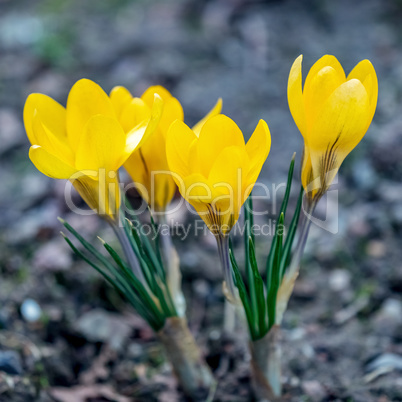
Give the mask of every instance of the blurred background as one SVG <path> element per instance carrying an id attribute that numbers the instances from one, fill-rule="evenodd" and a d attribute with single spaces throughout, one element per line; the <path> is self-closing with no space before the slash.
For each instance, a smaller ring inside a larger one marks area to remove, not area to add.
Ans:
<path id="1" fill-rule="evenodd" d="M 80 1 L 76 0 L 1 0 L 0 9 L 0 401 L 30 401 L 176 401 L 182 398 L 162 353 L 150 329 L 120 299 L 88 265 L 75 259 L 59 234 L 61 227 L 56 216 L 61 216 L 95 243 L 97 234 L 113 242 L 113 235 L 96 216 L 81 217 L 70 212 L 64 202 L 65 183 L 47 178 L 37 171 L 28 158 L 29 145 L 22 123 L 22 109 L 28 93 L 42 92 L 65 104 L 68 92 L 75 81 L 85 76 L 97 82 L 108 92 L 114 85 L 124 85 L 138 96 L 150 85 L 164 84 L 183 104 L 187 124 L 195 124 L 222 96 L 224 113 L 235 119 L 247 137 L 262 117 L 271 129 L 272 149 L 259 180 L 268 185 L 284 182 L 293 151 L 301 155 L 302 139 L 289 113 L 286 96 L 288 72 L 295 58 L 302 53 L 304 77 L 313 63 L 324 54 L 335 54 L 348 73 L 361 59 L 369 58 L 377 71 L 379 82 L 379 104 L 368 134 L 342 165 L 336 189 L 339 195 L 338 233 L 333 234 L 313 226 L 300 275 L 285 318 L 283 335 L 285 395 L 288 401 L 402 401 L 402 184 L 400 179 L 402 172 L 402 2 L 398 0 L 278 0 L 264 1 L 230 0 L 147 0 Z M 241 326 L 233 340 L 221 336 L 223 301 L 217 255 L 213 239 L 207 236 L 198 239 L 174 240 L 181 258 L 190 325 L 218 376 L 217 401 L 251 401 L 246 344 L 246 328 Z M 260 258 L 267 252 L 267 238 L 259 238 Z M 192 218 L 180 211 L 173 216 L 180 223 Z M 260 200 L 258 207 L 271 206 L 270 200 Z M 317 212 L 325 216 L 325 202 Z M 297 195 L 295 179 L 293 202 Z"/>

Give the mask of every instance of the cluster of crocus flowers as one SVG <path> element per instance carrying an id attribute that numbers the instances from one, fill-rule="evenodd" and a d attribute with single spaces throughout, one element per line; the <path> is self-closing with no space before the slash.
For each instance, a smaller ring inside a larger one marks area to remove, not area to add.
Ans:
<path id="1" fill-rule="evenodd" d="M 132 270 L 128 270 L 125 264 L 106 242 L 105 247 L 124 274 L 113 268 L 66 223 L 66 227 L 115 276 L 108 280 L 128 295 L 132 304 L 161 336 L 172 361 L 184 388 L 191 395 L 196 393 L 201 384 L 209 387 L 213 383 L 211 372 L 201 358 L 180 311 L 181 286 L 178 258 L 169 238 L 158 239 L 153 246 L 126 221 L 122 231 L 117 226 L 121 201 L 117 170 L 124 165 L 143 199 L 162 216 L 174 196 L 177 186 L 183 198 L 192 205 L 216 239 L 222 266 L 227 299 L 236 304 L 243 303 L 251 336 L 251 363 L 257 384 L 253 390 L 261 400 L 276 400 L 281 392 L 279 328 L 297 277 L 311 222 L 307 213 L 298 223 L 305 189 L 309 214 L 330 186 L 344 159 L 362 139 L 372 121 L 377 102 L 378 86 L 375 70 L 369 60 L 363 60 L 346 76 L 336 57 L 325 55 L 314 64 L 302 86 L 301 55 L 293 62 L 288 81 L 288 100 L 291 113 L 304 139 L 304 149 L 301 177 L 302 187 L 288 235 L 276 230 L 268 258 L 265 283 L 258 269 L 254 240 L 249 231 L 252 216 L 246 212 L 245 251 L 248 286 L 243 282 L 233 253 L 229 252 L 229 235 L 239 216 L 242 207 L 251 193 L 270 151 L 271 139 L 268 125 L 261 119 L 247 143 L 235 122 L 221 113 L 221 99 L 201 121 L 191 128 L 184 123 L 184 113 L 180 102 L 161 86 L 151 86 L 139 97 L 135 97 L 124 87 L 114 87 L 109 96 L 94 82 L 84 79 L 77 82 L 70 91 L 66 108 L 44 94 L 33 94 L 28 97 L 24 110 L 24 121 L 28 137 L 32 145 L 29 152 L 31 160 L 42 173 L 53 178 L 70 180 L 88 205 L 112 223 Z M 283 226 L 292 182 L 294 157 L 289 170 L 288 182 L 278 221 Z M 292 246 L 297 229 L 299 233 L 296 248 Z"/>
<path id="2" fill-rule="evenodd" d="M 163 212 L 174 196 L 176 189 L 175 182 L 169 168 L 166 155 L 166 138 L 169 127 L 175 120 L 184 121 L 184 114 L 182 106 L 177 98 L 173 97 L 168 90 L 161 86 L 152 86 L 147 89 L 140 98 L 133 97 L 126 88 L 119 86 L 112 89 L 110 96 L 119 120 L 125 131 L 129 132 L 138 122 L 138 116 L 149 117 L 150 116 L 156 94 L 162 99 L 164 104 L 161 118 L 155 133 L 146 140 L 125 162 L 124 166 L 131 177 L 143 199 L 150 205 L 153 210 Z M 220 98 L 214 107 L 193 129 L 198 131 L 209 117 L 221 112 L 222 103 Z"/>
<path id="3" fill-rule="evenodd" d="M 30 159 L 43 174 L 53 178 L 70 180 L 89 207 L 95 210 L 102 216 L 114 223 L 118 221 L 121 199 L 117 172 L 134 150 L 141 145 L 142 141 L 156 129 L 162 113 L 163 102 L 157 94 L 153 103 L 153 109 L 146 115 L 138 114 L 136 123 L 130 130 L 125 132 L 117 118 L 113 103 L 99 85 L 88 79 L 81 79 L 73 86 L 69 94 L 66 109 L 48 96 L 39 93 L 31 94 L 27 99 L 24 109 L 24 123 L 28 137 L 32 145 L 29 152 Z"/>
<path id="4" fill-rule="evenodd" d="M 372 121 L 376 108 L 378 92 L 378 85 L 376 73 L 370 61 L 364 60 L 356 65 L 347 77 L 340 63 L 334 56 L 325 55 L 314 64 L 308 73 L 302 90 L 302 56 L 297 57 L 291 69 L 288 84 L 288 98 L 290 110 L 296 124 L 304 138 L 304 154 L 302 170 L 302 183 L 310 200 L 318 200 L 328 189 L 344 159 L 362 139 Z"/>

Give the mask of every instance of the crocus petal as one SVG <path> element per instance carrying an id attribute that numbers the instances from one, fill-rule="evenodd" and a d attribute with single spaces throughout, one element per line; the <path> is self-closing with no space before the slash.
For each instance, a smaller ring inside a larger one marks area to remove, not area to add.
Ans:
<path id="1" fill-rule="evenodd" d="M 122 114 L 123 110 L 133 97 L 129 91 L 124 87 L 120 86 L 116 86 L 111 90 L 110 95 L 110 99 L 112 103 L 116 113 L 116 117 L 120 118 L 121 114 Z"/>
<path id="2" fill-rule="evenodd" d="M 211 169 L 208 180 L 219 193 L 223 194 L 227 194 L 231 192 L 237 193 L 241 190 L 240 186 L 245 182 L 241 178 L 246 176 L 248 172 L 248 166 L 250 162 L 247 153 L 243 147 L 231 146 L 224 149 L 218 156 Z M 218 183 L 223 185 L 217 186 Z"/>
<path id="3" fill-rule="evenodd" d="M 165 136 L 167 132 L 171 123 L 177 119 L 182 121 L 184 118 L 183 108 L 178 100 L 172 96 L 168 90 L 161 86 L 150 86 L 144 93 L 141 97 L 148 106 L 152 108 L 154 100 L 154 95 L 156 94 L 160 96 L 164 103 L 164 107 L 159 126 L 159 127 Z"/>
<path id="4" fill-rule="evenodd" d="M 308 146 L 305 144 L 303 152 L 302 160 L 301 179 L 302 184 L 306 192 L 312 191 L 312 182 L 314 178 L 313 175 L 311 160 L 310 153 Z"/>
<path id="5" fill-rule="evenodd" d="M 59 137 L 53 134 L 46 126 L 41 120 L 37 113 L 33 120 L 33 129 L 37 140 L 37 144 L 40 144 L 41 147 L 45 149 L 50 153 L 54 155 L 59 159 L 72 166 L 74 166 L 74 161 L 75 157 L 68 143 L 66 137 Z"/>
<path id="6" fill-rule="evenodd" d="M 245 148 L 245 144 L 243 134 L 235 122 L 227 116 L 220 114 L 209 119 L 203 126 L 199 136 L 198 150 L 198 154 L 201 171 L 204 176 L 208 177 L 210 171 L 217 157 L 223 149 L 229 146 L 237 146 Z"/>
<path id="7" fill-rule="evenodd" d="M 305 88 L 309 86 L 310 82 L 321 69 L 325 67 L 332 67 L 338 74 L 341 81 L 344 82 L 346 78 L 343 68 L 337 59 L 332 55 L 325 55 L 319 59 L 311 68 L 306 78 L 303 91 L 304 93 Z"/>
<path id="8" fill-rule="evenodd" d="M 96 115 L 101 115 L 108 117 L 116 118 L 116 116 L 112 103 L 107 95 L 99 85 L 92 81 L 87 79 L 81 79 L 73 86 L 69 94 L 67 102 L 67 133 L 72 148 L 77 149 L 85 127 L 90 118 Z"/>
<path id="9" fill-rule="evenodd" d="M 124 153 L 119 163 L 123 164 L 130 155 L 137 149 L 141 147 L 144 143 L 148 139 L 155 133 L 158 127 L 162 113 L 163 109 L 163 102 L 159 95 L 155 94 L 154 97 L 155 99 L 151 111 L 151 115 L 149 119 L 144 121 L 140 124 L 132 129 L 126 136 L 126 144 Z"/>
<path id="10" fill-rule="evenodd" d="M 365 86 L 370 102 L 370 114 L 373 118 L 377 104 L 378 92 L 378 81 L 376 73 L 374 68 L 371 62 L 367 59 L 358 63 L 350 73 L 347 78 L 349 80 L 355 78 L 359 80 Z"/>
<path id="11" fill-rule="evenodd" d="M 70 180 L 80 195 L 91 209 L 95 210 L 100 216 L 117 221 L 119 220 L 119 210 L 121 202 L 121 198 L 118 177 L 117 173 L 112 179 L 107 175 L 101 181 L 97 180 L 98 176 L 96 178 L 92 178 L 93 172 L 89 172 L 88 176 L 85 171 L 81 171 L 72 176 Z"/>
<path id="12" fill-rule="evenodd" d="M 271 146 L 271 138 L 269 129 L 267 124 L 264 120 L 260 120 L 257 126 L 249 140 L 246 145 L 246 151 L 250 160 L 249 171 L 247 176 L 247 180 L 251 183 L 255 183 L 257 179 L 263 165 L 268 156 Z"/>
<path id="13" fill-rule="evenodd" d="M 170 92 L 167 89 L 160 85 L 150 86 L 142 95 L 141 98 L 149 107 L 152 107 L 154 100 L 154 95 L 157 94 L 165 101 L 169 100 L 172 96 Z"/>
<path id="14" fill-rule="evenodd" d="M 175 194 L 176 186 L 167 164 L 165 147 L 161 145 L 161 139 L 162 135 L 158 135 L 154 134 L 141 148 L 132 153 L 125 163 L 124 166 L 135 184 L 142 198 L 155 210 L 163 210 L 170 202 Z"/>
<path id="15" fill-rule="evenodd" d="M 140 98 L 134 98 L 126 104 L 121 113 L 119 120 L 123 128 L 126 133 L 130 132 L 134 128 L 143 123 L 149 119 L 151 114 L 151 110 L 145 102 Z"/>
<path id="16" fill-rule="evenodd" d="M 358 144 L 364 135 L 370 115 L 369 114 L 369 102 L 367 93 L 362 83 L 358 79 L 353 79 L 346 82 L 336 89 L 326 101 L 317 120 L 312 128 L 309 137 L 308 144 L 311 149 L 320 150 L 324 152 L 336 142 L 336 148 L 342 148 L 346 149 L 348 153 Z"/>
<path id="17" fill-rule="evenodd" d="M 326 66 L 319 70 L 304 88 L 303 95 L 306 114 L 307 132 L 311 128 L 320 112 L 326 100 L 344 81 L 339 77 L 338 72 L 332 67 Z"/>
<path id="18" fill-rule="evenodd" d="M 37 145 L 30 146 L 29 155 L 30 159 L 38 170 L 47 176 L 57 179 L 68 179 L 76 173 L 76 169 L 62 161 L 54 155 L 49 152 L 43 148 Z"/>
<path id="19" fill-rule="evenodd" d="M 189 152 L 193 142 L 197 140 L 197 138 L 193 131 L 183 122 L 177 119 L 169 128 L 166 138 L 166 152 L 169 168 L 173 173 L 177 185 L 179 185 L 176 180 L 183 179 L 190 174 L 189 169 Z"/>
<path id="20" fill-rule="evenodd" d="M 228 214 L 234 216 L 236 221 L 239 215 L 241 207 L 244 201 L 243 187 L 245 189 L 246 178 L 250 161 L 244 148 L 240 147 L 232 146 L 224 149 L 217 158 L 209 174 L 208 180 L 212 187 L 213 195 L 213 201 L 217 209 L 224 215 Z"/>
<path id="21" fill-rule="evenodd" d="M 222 107 L 222 100 L 220 97 L 213 108 L 209 111 L 207 115 L 203 117 L 200 121 L 193 126 L 192 129 L 197 136 L 199 137 L 202 128 L 206 121 L 210 118 L 221 113 Z"/>
<path id="22" fill-rule="evenodd" d="M 191 175 L 184 178 L 183 182 L 179 184 L 179 188 L 182 195 L 187 201 L 193 204 L 194 202 L 208 204 L 213 201 L 213 190 L 212 186 L 206 178 L 202 174 L 196 173 Z"/>
<path id="23" fill-rule="evenodd" d="M 33 121 L 36 114 L 40 115 L 41 120 L 46 126 L 56 137 L 61 138 L 66 137 L 66 111 L 64 107 L 48 96 L 38 93 L 29 95 L 25 103 L 23 115 L 25 128 L 29 139 L 32 145 L 41 145 L 37 139 L 33 127 Z"/>
<path id="24" fill-rule="evenodd" d="M 300 132 L 305 136 L 305 130 L 306 126 L 305 117 L 305 111 L 302 93 L 302 70 L 301 68 L 303 56 L 300 55 L 293 64 L 289 75 L 287 92 L 289 108 L 295 122 Z"/>
<path id="25" fill-rule="evenodd" d="M 123 130 L 117 120 L 103 115 L 98 115 L 92 117 L 88 122 L 85 128 L 77 151 L 76 160 L 76 166 L 78 170 L 87 169 L 97 170 L 103 168 L 107 171 L 116 171 L 120 166 L 120 160 L 125 148 L 126 142 L 126 136 Z"/>

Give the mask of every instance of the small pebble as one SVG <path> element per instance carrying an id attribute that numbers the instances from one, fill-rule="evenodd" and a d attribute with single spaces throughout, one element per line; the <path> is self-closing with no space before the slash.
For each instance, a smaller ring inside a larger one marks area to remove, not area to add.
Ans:
<path id="1" fill-rule="evenodd" d="M 375 258 L 379 258 L 384 257 L 387 251 L 385 243 L 381 241 L 377 240 L 373 240 L 368 243 L 367 248 L 367 254 L 371 257 Z"/>
<path id="2" fill-rule="evenodd" d="M 349 288 L 351 280 L 351 276 L 350 272 L 344 269 L 335 269 L 330 273 L 329 278 L 329 285 L 330 289 L 336 292 L 339 292 Z"/>
<path id="3" fill-rule="evenodd" d="M 42 312 L 41 308 L 37 302 L 35 300 L 31 299 L 26 299 L 22 304 L 20 308 L 21 314 L 24 319 L 28 322 L 37 322 L 40 318 L 42 314 Z"/>

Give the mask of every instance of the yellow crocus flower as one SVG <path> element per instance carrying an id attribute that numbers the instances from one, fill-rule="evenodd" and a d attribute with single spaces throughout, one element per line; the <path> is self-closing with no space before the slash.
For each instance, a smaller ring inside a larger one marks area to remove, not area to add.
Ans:
<path id="1" fill-rule="evenodd" d="M 155 94 L 160 96 L 164 103 L 163 112 L 157 129 L 125 162 L 124 166 L 131 177 L 143 199 L 156 211 L 164 211 L 174 196 L 176 189 L 175 183 L 168 166 L 166 155 L 166 135 L 172 121 L 184 119 L 183 109 L 179 101 L 174 97 L 163 86 L 152 86 L 147 89 L 140 98 L 134 98 L 127 89 L 121 86 L 114 88 L 111 92 L 110 97 L 123 128 L 128 132 L 137 122 L 134 116 L 142 115 L 149 116 L 153 105 Z M 221 109 L 221 100 L 219 100 L 208 116 L 220 113 Z M 205 118 L 195 125 L 195 130 L 200 130 Z"/>
<path id="2" fill-rule="evenodd" d="M 334 56 L 325 55 L 314 64 L 308 73 L 302 90 L 302 54 L 294 62 L 289 75 L 288 86 L 288 100 L 291 113 L 297 126 L 304 138 L 304 154 L 302 170 L 302 183 L 310 200 L 317 200 L 327 191 L 345 158 L 361 140 L 371 124 L 376 108 L 378 93 L 378 85 L 376 73 L 370 61 L 364 60 L 358 63 L 346 78 L 343 67 Z"/>
<path id="3" fill-rule="evenodd" d="M 131 154 L 156 128 L 162 112 L 163 102 L 159 97 L 155 98 L 154 107 L 150 115 L 138 120 L 138 124 L 126 134 L 118 121 L 112 102 L 100 86 L 88 79 L 80 79 L 72 88 L 69 94 L 66 108 L 44 94 L 35 93 L 28 96 L 24 109 L 24 122 L 27 135 L 32 145 L 29 151 L 30 159 L 43 174 L 53 178 L 70 180 L 87 204 L 108 220 L 116 223 L 121 200 L 117 171 Z"/>
<path id="4" fill-rule="evenodd" d="M 250 139 L 246 144 L 242 133 L 236 123 L 227 116 L 220 114 L 207 119 L 198 133 L 190 128 L 180 120 L 176 120 L 170 127 L 167 136 L 166 146 L 168 163 L 181 194 L 195 209 L 215 236 L 225 238 L 238 219 L 241 207 L 249 195 L 256 181 L 270 150 L 271 140 L 269 129 L 265 121 L 260 120 Z"/>

